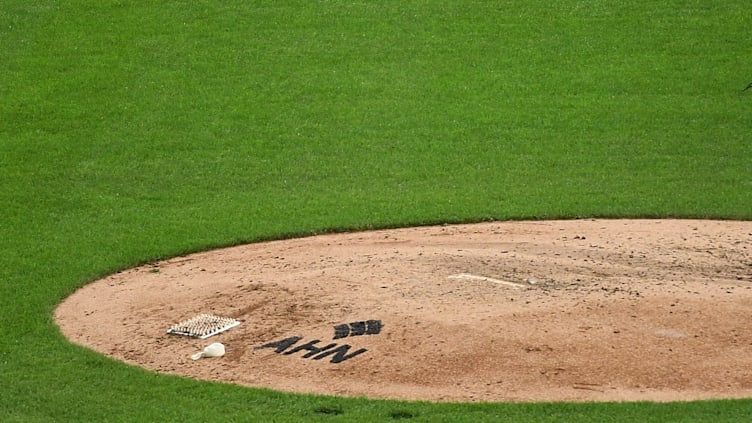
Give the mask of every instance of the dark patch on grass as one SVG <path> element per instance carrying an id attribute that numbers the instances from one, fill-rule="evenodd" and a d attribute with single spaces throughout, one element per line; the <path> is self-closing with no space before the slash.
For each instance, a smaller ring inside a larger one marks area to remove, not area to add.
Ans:
<path id="1" fill-rule="evenodd" d="M 335 406 L 321 406 L 314 408 L 313 412 L 317 414 L 332 415 L 339 415 L 344 413 L 344 411 L 341 407 Z"/>
<path id="2" fill-rule="evenodd" d="M 399 410 L 397 411 L 393 411 L 389 414 L 391 418 L 396 420 L 401 419 L 410 419 L 417 416 L 417 414 L 407 411 L 403 410 Z"/>

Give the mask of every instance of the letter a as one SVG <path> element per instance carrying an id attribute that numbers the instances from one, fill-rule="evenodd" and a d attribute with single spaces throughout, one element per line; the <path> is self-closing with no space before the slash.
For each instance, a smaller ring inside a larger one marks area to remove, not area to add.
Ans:
<path id="1" fill-rule="evenodd" d="M 255 350 L 259 349 L 268 348 L 274 348 L 276 353 L 281 353 L 291 346 L 298 342 L 303 336 L 293 336 L 288 338 L 278 341 L 265 344 L 260 346 L 254 347 Z"/>

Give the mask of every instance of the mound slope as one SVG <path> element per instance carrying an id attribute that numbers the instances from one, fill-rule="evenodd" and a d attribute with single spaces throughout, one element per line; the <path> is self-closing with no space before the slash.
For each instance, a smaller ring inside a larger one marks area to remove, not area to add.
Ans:
<path id="1" fill-rule="evenodd" d="M 752 272 L 752 222 L 681 220 L 577 220 L 569 221 L 507 222 L 425 227 L 327 235 L 246 245 L 179 257 L 117 273 L 83 287 L 64 301 L 54 313 L 60 328 L 70 340 L 123 361 L 160 372 L 294 392 L 443 401 L 682 400 L 752 397 Z M 240 319 L 241 325 L 205 340 L 166 334 L 167 327 L 204 312 Z M 226 356 L 195 361 L 189 357 L 214 341 L 226 344 Z"/>

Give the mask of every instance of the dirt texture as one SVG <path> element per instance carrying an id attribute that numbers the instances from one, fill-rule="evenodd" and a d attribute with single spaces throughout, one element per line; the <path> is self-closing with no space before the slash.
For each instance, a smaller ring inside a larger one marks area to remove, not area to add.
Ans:
<path id="1" fill-rule="evenodd" d="M 124 271 L 87 285 L 66 299 L 55 311 L 56 322 L 70 340 L 123 361 L 158 372 L 293 392 L 439 401 L 663 401 L 752 397 L 752 222 L 689 220 L 573 220 L 567 221 L 498 222 L 325 235 L 246 245 L 179 257 Z M 241 325 L 204 340 L 165 333 L 170 326 L 204 312 L 240 319 Z M 193 361 L 190 356 L 215 341 L 225 344 L 226 355 Z"/>

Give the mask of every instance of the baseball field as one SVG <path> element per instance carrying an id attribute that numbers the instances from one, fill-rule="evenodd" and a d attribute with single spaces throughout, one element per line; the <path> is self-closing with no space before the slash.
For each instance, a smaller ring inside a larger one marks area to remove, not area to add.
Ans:
<path id="1" fill-rule="evenodd" d="M 249 1 L 245 2 L 41 1 L 9 1 L 0 6 L 0 334 L 0 420 L 5 421 L 440 421 L 635 421 L 747 421 L 752 415 L 752 400 L 742 398 L 689 401 L 522 401 L 443 401 L 440 393 L 420 401 L 397 395 L 330 395 L 311 388 L 305 393 L 248 386 L 225 377 L 167 371 L 83 346 L 95 333 L 81 332 L 73 343 L 56 320 L 57 306 L 84 286 L 140 267 L 160 276 L 171 276 L 167 265 L 193 253 L 276 240 L 412 227 L 454 228 L 453 224 L 639 220 L 690 222 L 687 231 L 703 231 L 723 222 L 730 224 L 703 256 L 727 260 L 736 293 L 748 290 L 752 275 L 749 223 L 752 218 L 752 90 L 744 90 L 752 81 L 752 16 L 742 1 L 588 2 L 430 1 Z M 475 276 L 456 265 L 447 275 L 470 281 L 524 283 L 544 288 L 566 278 L 528 277 L 490 264 Z M 723 341 L 746 357 L 751 348 L 745 295 L 740 310 L 723 322 Z M 269 348 L 257 337 L 247 348 L 262 347 L 265 360 L 274 361 L 294 332 L 275 332 Z M 591 231 L 566 233 L 566 241 L 592 248 L 613 239 Z M 368 320 L 373 340 L 387 339 L 397 320 Z M 112 329 L 112 342 L 126 342 L 137 318 Z M 374 342 L 369 351 L 343 364 L 389 352 L 389 344 Z M 273 302 L 269 281 L 250 281 L 247 285 Z M 177 287 L 158 299 L 167 307 L 181 308 Z M 662 326 L 654 331 L 672 342 L 686 333 Z M 733 386 L 752 388 L 749 369 L 742 369 Z M 595 330 L 609 312 L 596 309 L 587 330 Z M 519 253 L 524 237 L 505 247 L 504 254 Z M 681 231 L 665 252 L 683 250 Z M 530 344 L 527 354 L 545 353 L 545 344 Z M 650 251 L 624 251 L 625 256 L 650 257 Z M 628 335 L 629 328 L 608 328 L 609 334 Z M 413 273 L 384 285 L 400 287 Z M 357 319 L 384 319 L 389 310 Z M 336 320 L 353 332 L 356 320 Z M 678 282 L 671 268 L 663 282 Z M 622 283 L 614 293 L 635 292 Z M 237 380 L 253 380 L 254 375 L 235 374 Z M 740 370 L 731 362 L 720 373 Z M 701 328 L 711 340 L 713 327 Z M 477 295 L 491 295 L 487 285 Z"/>

